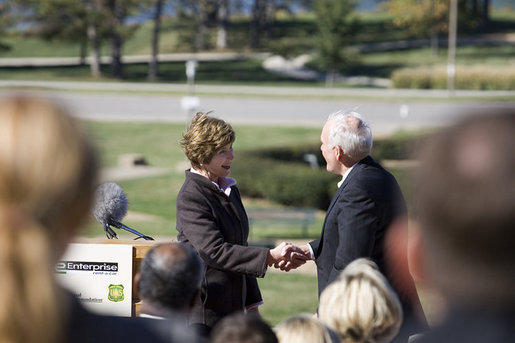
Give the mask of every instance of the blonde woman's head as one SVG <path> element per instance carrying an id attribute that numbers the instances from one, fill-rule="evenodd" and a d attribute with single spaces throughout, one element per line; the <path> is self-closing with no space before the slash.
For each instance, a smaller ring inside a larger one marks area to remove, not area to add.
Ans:
<path id="1" fill-rule="evenodd" d="M 96 159 L 85 133 L 76 120 L 69 115 L 63 107 L 44 99 L 24 96 L 15 96 L 1 100 L 0 108 L 0 211 L 4 212 L 0 217 L 5 219 L 5 212 L 12 213 L 16 212 L 44 227 L 48 235 L 54 239 L 71 235 L 88 213 L 96 180 Z"/>
<path id="2" fill-rule="evenodd" d="M 10 96 L 0 100 L 0 269 L 2 273 L 0 280 L 0 342 L 58 342 L 64 318 L 64 300 L 59 296 L 53 275 L 54 265 L 78 227 L 88 215 L 96 181 L 96 164 L 95 155 L 81 127 L 63 108 L 50 101 L 30 96 Z"/>
<path id="3" fill-rule="evenodd" d="M 230 124 L 220 119 L 208 116 L 209 113 L 198 112 L 192 120 L 180 143 L 193 168 L 200 169 L 203 164 L 208 164 L 216 153 L 224 147 L 235 142 L 235 133 Z"/>
<path id="4" fill-rule="evenodd" d="M 339 342 L 338 337 L 335 333 L 319 320 L 311 315 L 305 314 L 301 314 L 299 315 L 293 316 L 280 323 L 275 329 L 276 334 L 280 343 L 335 343 Z"/>
<path id="5" fill-rule="evenodd" d="M 384 276 L 378 270 L 374 262 L 364 258 L 360 258 L 350 263 L 335 281 L 328 286 L 321 294 L 319 308 L 319 318 L 339 333 L 342 342 L 361 342 L 374 343 L 389 342 L 397 334 L 402 322 L 403 314 L 399 299 Z"/>

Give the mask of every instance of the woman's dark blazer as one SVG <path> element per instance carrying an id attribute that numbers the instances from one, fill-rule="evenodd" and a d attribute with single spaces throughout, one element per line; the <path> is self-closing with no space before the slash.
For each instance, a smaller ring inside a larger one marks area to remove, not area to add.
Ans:
<path id="1" fill-rule="evenodd" d="M 269 249 L 246 246 L 249 232 L 248 219 L 237 187 L 233 186 L 229 197 L 222 192 L 208 179 L 203 176 L 191 172 L 187 169 L 185 181 L 177 196 L 177 220 L 178 240 L 189 244 L 198 252 L 206 267 L 199 299 L 190 316 L 190 324 L 203 324 L 211 327 L 224 316 L 235 311 L 242 311 L 245 307 L 262 301 L 256 278 L 264 276 L 267 268 L 266 261 Z"/>

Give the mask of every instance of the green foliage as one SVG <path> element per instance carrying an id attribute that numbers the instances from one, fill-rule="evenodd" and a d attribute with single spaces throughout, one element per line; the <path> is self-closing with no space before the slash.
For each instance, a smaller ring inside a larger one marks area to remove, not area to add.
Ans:
<path id="1" fill-rule="evenodd" d="M 318 30 L 316 41 L 316 47 L 322 64 L 328 72 L 334 72 L 345 60 L 342 50 L 350 43 L 350 38 L 357 29 L 357 22 L 355 18 L 350 16 L 355 7 L 355 0 L 318 0 L 315 4 L 316 19 Z"/>
<path id="2" fill-rule="evenodd" d="M 437 33 L 446 33 L 448 24 L 449 0 L 387 0 L 383 5 L 393 17 L 393 24 L 406 29 L 415 37 L 420 36 L 425 37 L 429 36 L 429 32 L 432 28 Z"/>
<path id="3" fill-rule="evenodd" d="M 238 184 L 242 193 L 249 197 L 262 198 L 288 206 L 309 207 L 326 210 L 335 191 L 334 185 L 340 177 L 329 173 L 325 169 L 325 162 L 317 145 L 309 146 L 301 145 L 276 148 L 269 148 L 247 151 L 239 158 L 233 162 L 233 176 L 238 180 Z M 377 160 L 398 160 L 411 159 L 420 139 L 418 136 L 404 135 L 406 136 L 392 137 L 375 140 L 371 155 Z M 320 168 L 311 168 L 304 159 L 305 154 L 312 154 L 316 156 Z"/>
<path id="4" fill-rule="evenodd" d="M 385 160 L 400 160 L 411 159 L 417 147 L 420 140 L 419 136 L 410 136 L 396 137 L 392 137 L 374 140 L 373 144 L 372 153 L 371 152 L 372 157 L 378 161 Z"/>
<path id="5" fill-rule="evenodd" d="M 268 43 L 268 49 L 274 54 L 282 56 L 286 58 L 293 58 L 303 54 L 310 53 L 312 49 L 313 45 L 313 41 L 312 37 L 283 37 L 272 40 Z"/>
<path id="6" fill-rule="evenodd" d="M 10 50 L 10 45 L 5 42 L 4 39 L 6 35 L 6 31 L 8 30 L 10 25 L 12 25 L 12 15 L 10 12 L 10 8 L 7 3 L 3 2 L 0 2 L 0 52 Z"/>
<path id="7" fill-rule="evenodd" d="M 456 71 L 455 84 L 455 89 L 482 90 L 515 90 L 515 69 L 503 67 L 483 66 L 458 66 Z M 391 79 L 395 88 L 439 89 L 445 89 L 447 86 L 447 73 L 443 67 L 420 67 L 416 68 L 406 68 L 393 71 Z"/>
<path id="8" fill-rule="evenodd" d="M 347 44 L 341 52 L 344 62 L 336 69 L 341 73 L 348 76 L 359 75 L 388 78 L 394 70 L 407 67 L 445 65 L 447 61 L 447 52 L 445 48 L 440 48 L 437 55 L 431 53 L 430 48 L 402 49 L 387 51 L 361 51 L 358 56 Z M 58 40 L 47 41 L 34 36 L 25 36 L 12 31 L 14 17 L 6 11 L 6 6 L 0 3 L 0 25 L 5 26 L 4 34 L 0 36 L 0 57 L 74 57 L 86 51 L 80 49 L 80 40 L 76 38 L 68 41 Z M 312 12 L 285 16 L 276 20 L 264 48 L 287 57 L 303 53 L 311 53 L 319 39 L 317 35 L 317 22 Z M 200 81 L 206 83 L 261 82 L 298 84 L 320 86 L 320 81 L 299 81 L 269 73 L 262 68 L 258 60 L 250 61 L 226 61 L 209 65 L 202 62 L 198 76 Z M 427 33 L 413 34 L 404 27 L 393 26 L 394 15 L 383 12 L 365 12 L 353 14 L 362 24 L 352 37 L 346 37 L 344 43 L 361 44 L 403 40 L 411 38 L 427 38 Z M 507 70 L 512 69 L 515 45 L 507 43 L 485 45 L 471 40 L 467 45 L 457 46 L 457 62 L 463 65 L 492 65 L 503 66 Z M 91 80 L 89 67 L 84 66 L 52 68 L 1 68 L 2 79 L 81 80 Z M 187 33 L 185 25 L 193 25 L 192 21 L 184 23 L 175 17 L 164 17 L 160 42 L 160 53 L 190 52 L 194 32 Z M 248 48 L 250 20 L 248 16 L 232 14 L 228 28 L 228 49 L 234 51 L 244 51 Z M 150 44 L 153 25 L 150 21 L 138 27 L 134 35 L 124 45 L 124 53 L 130 55 L 150 54 Z M 515 11 L 497 11 L 492 9 L 489 24 L 484 29 L 474 33 L 512 33 L 515 29 Z M 162 81 L 179 82 L 185 81 L 184 62 L 172 63 L 159 63 L 158 79 Z M 131 65 L 125 65 L 122 80 L 147 82 L 148 63 Z M 321 71 L 326 71 L 323 60 L 319 58 L 312 61 L 309 66 Z M 51 10 L 50 15 L 69 17 L 67 6 L 64 6 L 58 10 Z M 77 22 L 70 19 L 56 19 L 56 23 L 68 22 L 73 23 L 60 33 L 67 35 Z M 211 26 L 207 39 L 210 45 L 214 46 L 217 31 Z M 423 78 L 417 81 L 420 85 L 415 87 L 437 87 L 433 84 L 429 85 L 428 80 Z M 101 54 L 105 55 L 109 53 L 109 46 L 103 44 Z M 445 79 L 439 79 L 438 88 L 445 88 Z M 108 67 L 104 66 L 102 70 L 104 75 L 110 75 Z M 45 3 L 58 0 L 46 0 L 42 1 L 30 0 L 34 3 Z M 475 88 L 487 87 L 475 84 Z M 70 4 L 70 0 L 59 0 Z M 99 81 L 109 80 L 107 76 Z M 72 2 L 78 7 L 80 2 Z"/>
<path id="9" fill-rule="evenodd" d="M 334 185 L 337 181 L 337 177 L 327 172 L 323 166 L 318 168 L 311 168 L 304 162 L 302 157 L 304 153 L 313 153 L 319 155 L 317 160 L 322 160 L 317 146 L 310 149 L 307 147 L 293 148 L 268 149 L 257 151 L 250 151 L 238 160 L 233 161 L 233 173 L 243 194 L 250 197 L 263 198 L 288 206 L 305 207 L 311 207 L 321 209 L 327 208 L 334 193 Z"/>

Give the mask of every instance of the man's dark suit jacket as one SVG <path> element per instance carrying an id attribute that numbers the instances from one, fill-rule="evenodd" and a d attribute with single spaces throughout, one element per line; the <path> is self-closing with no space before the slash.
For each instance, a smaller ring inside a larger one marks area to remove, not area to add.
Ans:
<path id="1" fill-rule="evenodd" d="M 249 232 L 248 219 L 241 200 L 238 188 L 234 185 L 229 196 L 222 192 L 208 179 L 203 176 L 186 171 L 186 179 L 177 197 L 177 220 L 178 240 L 190 244 L 199 254 L 206 266 L 200 297 L 190 317 L 190 324 L 202 324 L 212 328 L 223 316 L 236 311 L 242 311 L 245 307 L 262 301 L 256 278 L 264 276 L 267 268 L 266 261 L 269 249 L 246 246 Z"/>
<path id="2" fill-rule="evenodd" d="M 367 157 L 355 165 L 333 198 L 326 215 L 320 239 L 315 240 L 310 243 L 314 253 L 318 274 L 318 287 L 319 295 L 326 288 L 328 284 L 335 280 L 344 268 L 355 259 L 362 257 L 369 257 L 376 263 L 381 271 L 386 274 L 385 262 L 383 245 L 386 231 L 394 218 L 406 213 L 406 206 L 400 189 L 394 177 L 384 169 L 370 157 Z"/>
<path id="3" fill-rule="evenodd" d="M 335 280 L 341 272 L 349 263 L 358 258 L 365 257 L 371 258 L 378 266 L 380 270 L 389 280 L 395 289 L 395 284 L 389 274 L 384 254 L 384 241 L 387 230 L 394 219 L 407 213 L 406 205 L 398 184 L 394 177 L 370 157 L 366 157 L 355 165 L 335 194 L 328 209 L 320 238 L 309 243 L 314 253 L 317 267 L 319 296 L 329 283 Z M 409 325 L 414 328 L 414 332 L 425 329 L 425 325 L 419 326 L 413 323 L 413 308 L 412 299 L 403 296 L 402 292 L 396 289 L 403 306 L 405 318 L 409 318 Z M 410 281 L 410 285 L 402 285 L 409 289 L 415 289 L 414 283 Z M 419 303 L 414 306 L 419 307 Z"/>

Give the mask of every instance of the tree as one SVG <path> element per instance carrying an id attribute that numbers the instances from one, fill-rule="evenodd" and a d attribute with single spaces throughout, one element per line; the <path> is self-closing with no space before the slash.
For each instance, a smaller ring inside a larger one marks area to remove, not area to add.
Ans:
<path id="1" fill-rule="evenodd" d="M 11 18 L 10 12 L 8 6 L 8 4 L 4 3 L 0 3 L 0 53 L 3 50 L 9 50 L 10 46 L 5 43 L 1 41 L 1 37 L 2 38 L 6 36 L 6 32 L 10 25 Z"/>
<path id="2" fill-rule="evenodd" d="M 449 5 L 448 0 L 388 0 L 384 3 L 389 13 L 394 15 L 393 25 L 407 28 L 412 35 L 417 36 L 422 36 L 426 35 L 430 37 L 433 54 L 436 55 L 438 51 L 438 35 L 447 32 L 448 28 L 448 21 Z"/>
<path id="3" fill-rule="evenodd" d="M 415 36 L 430 36 L 432 51 L 435 56 L 438 51 L 438 35 L 447 33 L 448 29 L 449 7 L 449 0 L 386 0 L 385 5 L 389 13 L 394 15 L 393 25 L 406 28 Z M 487 26 L 489 22 L 489 14 L 490 0 L 459 0 L 459 8 L 460 28 L 467 29 L 483 28 Z"/>
<path id="4" fill-rule="evenodd" d="M 229 9 L 228 11 L 229 4 L 229 0 L 218 0 L 217 23 L 217 36 L 216 47 L 219 49 L 225 49 L 227 46 L 227 33 L 228 19 Z"/>
<path id="5" fill-rule="evenodd" d="M 252 9 L 252 16 L 250 32 L 250 44 L 251 48 L 258 48 L 262 46 L 262 37 L 264 36 L 269 37 L 271 33 L 271 29 L 275 18 L 275 14 L 276 8 L 275 0 L 255 0 Z"/>
<path id="6" fill-rule="evenodd" d="M 463 16 L 466 21 L 472 21 L 474 26 L 481 28 L 485 28 L 489 24 L 490 20 L 490 0 L 462 0 L 459 4 L 460 15 Z"/>
<path id="7" fill-rule="evenodd" d="M 111 64 L 111 76 L 117 78 L 121 78 L 123 69 L 122 59 L 123 45 L 126 39 L 128 39 L 136 30 L 140 25 L 136 23 L 130 24 L 126 23 L 126 19 L 133 14 L 140 12 L 144 9 L 148 8 L 149 4 L 149 0 L 98 0 L 102 2 L 102 10 L 106 18 L 105 26 L 107 27 L 107 36 L 110 40 Z"/>
<path id="8" fill-rule="evenodd" d="M 95 77 L 100 76 L 100 55 L 99 51 L 101 40 L 98 25 L 104 21 L 100 8 L 101 0 L 84 0 L 80 1 L 68 0 L 9 0 L 10 5 L 17 7 L 17 13 L 21 13 L 19 20 L 32 25 L 32 32 L 36 35 L 48 40 L 59 40 L 79 43 L 81 63 L 85 63 L 85 59 L 88 42 L 92 50 L 91 74 Z"/>
<path id="9" fill-rule="evenodd" d="M 345 57 L 343 49 L 349 44 L 350 38 L 357 28 L 357 21 L 351 15 L 355 8 L 355 2 L 352 0 L 318 0 L 315 4 L 315 9 L 318 32 L 315 42 L 320 60 L 326 72 L 326 86 L 332 86 L 338 69 L 345 61 Z"/>
<path id="10" fill-rule="evenodd" d="M 218 9 L 218 0 L 177 0 L 177 12 L 180 23 L 181 22 L 183 29 L 179 34 L 183 44 L 190 45 L 194 51 L 201 51 L 209 48 L 209 38 L 208 40 L 209 27 L 215 23 Z"/>
<path id="11" fill-rule="evenodd" d="M 41 1 L 31 0 L 10 0 L 10 4 L 17 7 L 17 11 L 19 15 L 18 21 L 36 25 L 30 30 L 35 34 L 47 40 L 59 40 L 71 42 L 78 42 L 80 46 L 80 52 L 81 62 L 84 64 L 87 44 L 86 23 L 87 12 L 85 6 L 79 3 L 73 1 L 59 0 L 45 0 Z"/>
<path id="12" fill-rule="evenodd" d="M 108 0 L 107 4 L 109 23 L 109 27 L 111 34 L 110 41 L 111 39 L 111 76 L 117 78 L 121 78 L 123 66 L 122 63 L 122 49 L 124 40 L 122 34 L 123 36 L 122 26 L 127 12 L 121 0 Z"/>
<path id="13" fill-rule="evenodd" d="M 157 78 L 158 53 L 159 49 L 159 38 L 161 30 L 161 19 L 164 1 L 165 0 L 155 0 L 155 11 L 153 17 L 154 24 L 152 36 L 152 41 L 151 56 L 149 64 L 148 80 L 156 80 Z"/>
<path id="14" fill-rule="evenodd" d="M 90 70 L 92 77 L 97 78 L 101 76 L 101 62 L 100 49 L 101 41 L 99 31 L 99 26 L 102 21 L 99 1 L 95 0 L 88 0 L 85 5 L 87 10 L 86 23 L 87 36 L 89 40 L 91 48 L 91 53 Z"/>
<path id="15" fill-rule="evenodd" d="M 135 26 L 129 26 L 124 22 L 128 15 L 132 14 L 142 3 L 146 3 L 146 0 L 139 1 L 135 0 L 8 0 L 12 3 L 17 5 L 28 14 L 24 21 L 35 24 L 35 33 L 46 39 L 56 39 L 77 42 L 81 45 L 81 57 L 84 61 L 86 48 L 89 43 L 91 54 L 91 72 L 94 77 L 100 76 L 100 47 L 103 41 L 111 39 L 112 75 L 116 77 L 121 77 L 121 60 L 123 41 L 135 31 Z"/>

